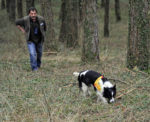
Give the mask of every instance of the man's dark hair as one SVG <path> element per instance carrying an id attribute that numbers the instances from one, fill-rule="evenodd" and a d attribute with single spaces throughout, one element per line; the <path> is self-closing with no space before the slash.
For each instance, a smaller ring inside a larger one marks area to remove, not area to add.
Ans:
<path id="1" fill-rule="evenodd" d="M 30 12 L 31 11 L 36 11 L 37 14 L 37 9 L 34 7 L 30 7 L 28 11 L 28 15 Z"/>

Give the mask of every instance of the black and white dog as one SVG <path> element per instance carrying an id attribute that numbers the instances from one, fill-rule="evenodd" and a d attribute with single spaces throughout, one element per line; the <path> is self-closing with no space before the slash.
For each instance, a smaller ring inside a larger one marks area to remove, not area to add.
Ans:
<path id="1" fill-rule="evenodd" d="M 97 97 L 97 101 L 103 100 L 101 101 L 104 103 L 111 103 L 115 101 L 116 89 L 116 85 L 112 85 L 108 79 L 103 76 L 99 73 L 91 70 L 88 70 L 84 71 L 79 72 L 81 73 L 75 72 L 72 74 L 78 77 L 79 86 L 80 90 L 84 91 L 83 92 L 83 95 L 86 96 L 86 95 L 90 95 L 90 92 L 88 88 L 89 87 L 92 85 L 93 85 L 94 89 L 96 92 L 98 99 Z"/>

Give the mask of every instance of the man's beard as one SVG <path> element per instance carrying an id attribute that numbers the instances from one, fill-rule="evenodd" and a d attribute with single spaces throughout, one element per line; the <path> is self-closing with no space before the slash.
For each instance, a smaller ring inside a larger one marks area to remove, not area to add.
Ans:
<path id="1" fill-rule="evenodd" d="M 32 20 L 35 21 L 36 21 L 36 16 L 31 17 Z"/>

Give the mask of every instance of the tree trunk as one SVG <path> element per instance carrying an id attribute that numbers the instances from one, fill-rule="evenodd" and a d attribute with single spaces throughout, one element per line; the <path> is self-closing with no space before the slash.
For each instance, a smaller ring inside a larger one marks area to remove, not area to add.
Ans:
<path id="1" fill-rule="evenodd" d="M 16 14 L 16 10 L 15 12 L 16 6 L 16 0 L 10 0 L 9 7 L 9 11 L 10 9 L 9 14 L 9 20 L 14 23 L 15 22 Z"/>
<path id="2" fill-rule="evenodd" d="M 10 9 L 9 4 L 10 6 L 10 0 L 6 0 L 6 9 L 8 14 L 10 10 L 8 9 Z"/>
<path id="3" fill-rule="evenodd" d="M 105 0 L 105 9 L 104 22 L 104 37 L 109 37 L 109 3 L 110 1 L 109 0 Z"/>
<path id="4" fill-rule="evenodd" d="M 2 10 L 5 9 L 5 0 L 1 0 L 1 8 Z"/>
<path id="5" fill-rule="evenodd" d="M 149 28 L 150 30 L 148 15 L 149 6 L 148 4 L 148 0 L 140 0 L 132 1 L 134 0 L 129 0 L 129 26 L 128 43 L 127 61 L 127 67 L 131 69 L 135 67 L 138 67 L 139 70 L 146 70 L 148 69 L 149 61 L 149 54 L 148 47 L 150 39 L 150 37 L 149 32 L 150 34 Z"/>
<path id="6" fill-rule="evenodd" d="M 59 41 L 64 42 L 65 42 L 67 47 L 75 47 L 79 44 L 77 43 L 78 35 L 78 4 L 79 6 L 78 0 L 62 0 L 61 11 L 61 20 L 62 20 L 60 33 L 59 40 Z"/>
<path id="7" fill-rule="evenodd" d="M 115 0 L 115 10 L 116 20 L 118 23 L 121 19 L 120 10 L 120 0 Z"/>
<path id="8" fill-rule="evenodd" d="M 23 7 L 22 0 L 17 0 L 17 10 L 18 16 L 19 18 L 23 17 Z"/>
<path id="9" fill-rule="evenodd" d="M 102 9 L 105 5 L 105 0 L 101 0 L 101 7 Z"/>
<path id="10" fill-rule="evenodd" d="M 83 4 L 82 6 L 83 3 L 83 0 L 79 0 L 79 4 L 78 2 L 79 6 L 79 22 L 82 23 L 83 17 L 83 13 L 82 8 Z"/>
<path id="11" fill-rule="evenodd" d="M 49 49 L 47 50 L 52 49 L 57 49 L 56 38 L 54 28 L 54 23 L 53 16 L 52 5 L 51 0 L 42 0 L 41 3 L 42 15 L 45 19 L 47 25 L 46 38 L 46 44 L 47 42 L 46 47 L 46 49 Z"/>
<path id="12" fill-rule="evenodd" d="M 30 7 L 34 7 L 34 0 L 26 0 L 26 11 L 28 15 L 28 11 Z"/>
<path id="13" fill-rule="evenodd" d="M 68 7 L 70 7 L 70 12 L 67 12 L 71 14 L 68 14 L 67 18 L 68 22 L 68 27 L 67 31 L 68 29 L 67 38 L 67 47 L 76 47 L 78 44 L 77 40 L 78 38 L 78 0 L 70 0 L 71 2 L 72 3 L 68 4 Z M 70 23 L 69 21 L 70 19 Z"/>
<path id="14" fill-rule="evenodd" d="M 79 14 L 78 12 L 79 15 L 78 20 L 78 43 L 81 47 L 83 39 L 83 13 L 82 6 L 83 0 L 79 0 L 78 6 L 79 10 L 78 9 Z"/>
<path id="15" fill-rule="evenodd" d="M 96 1 L 94 0 L 83 0 L 83 8 L 82 6 L 83 12 L 83 17 L 84 15 L 83 21 L 84 37 L 82 47 L 82 61 L 85 62 L 92 62 L 99 61 L 99 47 L 98 30 L 98 22 L 96 12 Z"/>
<path id="16" fill-rule="evenodd" d="M 62 1 L 61 6 L 61 12 L 60 10 L 61 14 L 60 12 L 61 24 L 60 32 L 59 39 L 60 42 L 65 42 L 66 36 L 66 26 L 64 26 L 68 23 L 66 23 L 67 19 L 66 21 L 67 15 L 66 17 L 67 13 L 66 15 L 67 11 L 66 6 L 66 0 L 60 0 Z"/>

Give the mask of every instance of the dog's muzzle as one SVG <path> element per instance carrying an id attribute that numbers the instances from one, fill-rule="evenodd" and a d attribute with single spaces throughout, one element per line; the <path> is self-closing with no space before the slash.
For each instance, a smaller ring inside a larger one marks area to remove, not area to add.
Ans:
<path id="1" fill-rule="evenodd" d="M 109 103 L 111 103 L 115 102 L 115 99 L 113 98 L 111 99 L 110 99 Z"/>

